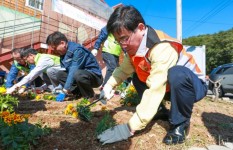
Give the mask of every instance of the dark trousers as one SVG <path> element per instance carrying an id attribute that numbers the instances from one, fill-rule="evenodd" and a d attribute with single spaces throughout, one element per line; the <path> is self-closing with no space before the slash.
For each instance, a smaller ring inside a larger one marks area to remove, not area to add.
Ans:
<path id="1" fill-rule="evenodd" d="M 134 73 L 132 79 L 133 84 L 137 92 L 140 99 L 142 99 L 142 96 L 145 90 L 148 89 L 148 85 L 147 87 L 146 83 L 143 82 L 139 80 L 139 79 L 136 73 Z"/>
<path id="2" fill-rule="evenodd" d="M 169 120 L 172 125 L 177 125 L 181 123 L 185 122 L 189 123 L 190 121 L 191 116 L 194 103 L 200 100 L 206 96 L 207 92 L 208 89 L 206 83 L 201 80 L 189 69 L 185 67 L 181 66 L 173 66 L 175 67 L 170 68 L 168 72 L 168 80 L 170 85 L 170 89 L 171 99 L 170 98 L 171 103 L 171 107 L 169 116 Z"/>
<path id="3" fill-rule="evenodd" d="M 119 66 L 119 57 L 112 54 L 106 52 L 102 52 L 103 61 L 105 62 L 106 68 L 106 73 L 103 84 L 101 85 L 104 86 L 109 79 L 113 72 L 115 68 Z"/>
<path id="4" fill-rule="evenodd" d="M 94 96 L 94 92 L 93 88 L 97 88 L 98 87 L 102 84 L 103 80 L 102 75 L 100 76 L 97 75 L 88 71 L 84 70 L 77 70 L 75 73 L 74 78 L 75 82 L 73 83 L 71 87 L 71 91 L 72 93 L 77 95 L 81 94 L 82 96 L 86 98 L 90 98 Z M 64 86 L 65 83 L 68 75 L 68 72 L 64 71 L 58 71 L 57 75 L 57 79 L 58 77 L 60 83 Z"/>
<path id="5" fill-rule="evenodd" d="M 181 123 L 185 122 L 189 123 L 191 116 L 194 103 L 202 99 L 207 93 L 207 85 L 201 80 L 189 69 L 185 67 L 181 66 L 175 66 L 168 70 L 168 79 L 170 86 L 170 93 L 167 93 L 164 95 L 170 97 L 171 105 L 169 116 L 169 120 L 172 125 L 177 125 Z M 138 78 L 138 77 L 135 73 L 133 76 L 133 84 L 140 98 L 142 98 L 143 92 L 148 88 L 146 84 L 147 83 L 141 82 Z"/>

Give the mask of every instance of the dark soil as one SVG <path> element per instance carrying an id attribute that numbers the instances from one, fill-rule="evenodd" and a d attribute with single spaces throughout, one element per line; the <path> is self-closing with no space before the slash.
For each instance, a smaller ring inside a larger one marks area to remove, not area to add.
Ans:
<path id="1" fill-rule="evenodd" d="M 154 120 L 148 125 L 146 129 L 136 133 L 133 137 L 125 141 L 115 143 L 106 145 L 101 145 L 96 138 L 95 130 L 98 123 L 101 120 L 105 113 L 101 109 L 103 105 L 99 102 L 90 110 L 95 114 L 91 122 L 85 122 L 74 118 L 70 115 L 65 115 L 64 111 L 67 105 L 71 103 L 76 104 L 79 100 L 60 102 L 42 100 L 38 101 L 34 100 L 21 100 L 17 109 L 17 113 L 25 114 L 29 114 L 33 115 L 29 118 L 29 122 L 33 124 L 37 123 L 41 123 L 48 126 L 52 129 L 52 133 L 49 135 L 40 139 L 39 144 L 31 149 L 46 150 L 95 150 L 99 149 L 110 150 L 114 149 L 119 150 L 135 150 L 168 149 L 187 149 L 190 147 L 203 147 L 212 144 L 218 144 L 222 141 L 228 141 L 233 142 L 233 103 L 222 101 L 213 102 L 210 98 L 207 97 L 195 104 L 191 121 L 191 128 L 189 137 L 185 143 L 177 145 L 168 146 L 162 143 L 168 129 L 169 129 L 169 125 L 167 121 L 158 120 Z M 118 124 L 126 123 L 128 121 L 135 111 L 135 107 L 122 106 L 120 103 L 120 97 L 116 95 L 106 106 L 112 116 Z M 169 103 L 167 103 L 168 107 Z"/>

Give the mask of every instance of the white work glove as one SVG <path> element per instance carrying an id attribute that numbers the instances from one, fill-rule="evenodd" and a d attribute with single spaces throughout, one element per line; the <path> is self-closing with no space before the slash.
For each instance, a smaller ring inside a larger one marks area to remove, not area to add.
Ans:
<path id="1" fill-rule="evenodd" d="M 95 56 L 97 56 L 98 50 L 96 49 L 94 49 L 90 52 Z"/>
<path id="2" fill-rule="evenodd" d="M 12 94 L 17 88 L 17 86 L 15 85 L 10 88 L 8 89 L 7 90 L 6 94 Z"/>
<path id="3" fill-rule="evenodd" d="M 62 92 L 63 87 L 62 86 L 60 83 L 59 85 L 52 90 L 53 95 L 54 94 L 57 94 L 61 92 Z"/>
<path id="4" fill-rule="evenodd" d="M 21 87 L 20 88 L 18 91 L 19 94 L 25 93 L 24 92 L 26 89 L 27 88 L 23 86 Z"/>
<path id="5" fill-rule="evenodd" d="M 127 125 L 128 124 L 121 124 L 123 125 L 118 125 L 109 129 L 105 130 L 104 132 L 97 136 L 97 140 L 98 138 L 101 143 L 102 141 L 102 145 L 110 143 L 118 142 L 119 141 L 126 140 L 131 136 L 134 134 L 131 134 L 129 129 Z"/>
<path id="6" fill-rule="evenodd" d="M 111 85 L 107 84 L 106 83 L 103 89 L 100 94 L 99 99 L 107 99 L 108 100 L 112 98 L 114 94 L 114 90 L 112 90 L 113 88 Z"/>

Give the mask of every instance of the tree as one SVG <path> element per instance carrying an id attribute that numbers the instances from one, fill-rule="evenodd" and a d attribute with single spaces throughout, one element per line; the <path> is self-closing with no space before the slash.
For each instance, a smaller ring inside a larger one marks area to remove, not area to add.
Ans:
<path id="1" fill-rule="evenodd" d="M 231 30 L 224 31 L 214 34 L 209 34 L 196 36 L 188 38 L 183 40 L 183 44 L 185 45 L 196 46 L 206 45 L 206 71 L 208 75 L 214 67 L 215 68 L 220 65 L 233 62 L 233 29 L 229 29 Z"/>

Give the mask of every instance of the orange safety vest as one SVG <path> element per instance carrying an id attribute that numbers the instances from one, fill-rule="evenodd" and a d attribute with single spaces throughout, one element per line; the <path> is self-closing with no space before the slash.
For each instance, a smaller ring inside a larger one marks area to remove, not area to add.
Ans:
<path id="1" fill-rule="evenodd" d="M 179 57 L 180 59 L 182 55 L 183 59 L 185 56 L 187 60 L 188 61 L 184 62 L 184 66 L 189 66 L 188 68 L 194 72 L 201 72 L 201 71 L 195 62 L 194 59 L 191 54 L 188 54 L 183 47 L 183 46 L 178 40 L 171 37 L 167 35 L 163 32 L 161 31 L 153 30 L 156 35 L 151 37 L 157 37 L 157 39 L 153 41 L 153 42 L 149 44 L 147 42 L 147 47 L 149 48 L 145 56 L 140 56 L 134 55 L 136 56 L 130 56 L 131 61 L 135 69 L 135 73 L 136 72 L 139 79 L 141 81 L 145 83 L 147 79 L 150 74 L 151 68 L 151 64 L 149 60 L 148 61 L 148 57 L 150 53 L 151 47 L 152 49 L 154 45 L 164 42 L 169 42 L 174 49 L 176 50 L 179 55 Z M 169 90 L 169 85 L 167 84 L 166 92 L 170 91 Z M 152 28 L 149 27 L 148 33 L 149 34 L 154 34 L 150 32 L 149 32 Z M 150 37 L 152 36 L 148 35 L 150 39 Z M 179 61 L 179 59 L 178 58 L 178 63 Z"/>

